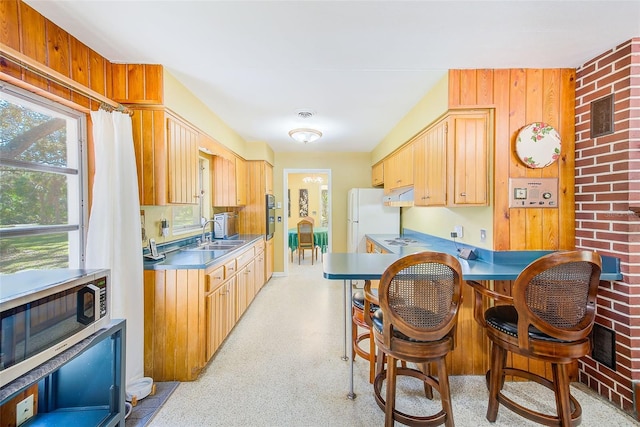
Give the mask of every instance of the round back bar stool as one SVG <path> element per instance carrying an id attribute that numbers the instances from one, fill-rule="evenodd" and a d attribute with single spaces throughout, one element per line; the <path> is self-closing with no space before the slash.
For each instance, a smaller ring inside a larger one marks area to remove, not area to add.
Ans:
<path id="1" fill-rule="evenodd" d="M 446 361 L 446 357 L 455 347 L 455 332 L 461 299 L 461 267 L 458 259 L 448 254 L 433 252 L 422 252 L 403 257 L 391 264 L 384 273 L 380 281 L 378 296 L 380 308 L 372 317 L 373 332 L 378 351 L 374 384 L 374 393 L 377 404 L 385 411 L 385 426 L 393 426 L 394 420 L 407 425 L 418 426 L 433 426 L 443 424 L 452 427 L 454 423 Z M 431 391 L 435 388 L 441 396 L 442 410 L 430 416 L 409 415 L 396 409 L 396 379 L 398 375 L 410 376 L 424 381 L 426 398 L 432 398 Z M 397 360 L 415 363 L 421 368 L 397 367 Z M 425 367 L 430 363 L 437 364 L 437 379 Z M 386 396 L 382 398 L 382 384 L 386 379 Z M 386 356 L 386 368 L 383 360 Z"/>
<path id="2" fill-rule="evenodd" d="M 353 350 L 352 359 L 357 355 L 368 361 L 370 366 L 369 382 L 373 383 L 375 372 L 375 344 L 370 326 L 370 317 L 379 307 L 377 304 L 377 289 L 370 289 L 370 281 L 366 281 L 365 285 L 368 283 L 370 291 L 367 299 L 365 296 L 365 290 L 359 290 L 353 293 L 352 316 L 352 336 Z M 359 343 L 368 339 L 369 349 L 367 350 L 363 349 Z M 365 311 L 368 315 L 365 319 Z M 363 331 L 359 333 L 359 328 Z"/>
<path id="3" fill-rule="evenodd" d="M 474 317 L 485 329 L 492 344 L 490 369 L 486 376 L 489 389 L 489 401 L 486 417 L 491 423 L 496 420 L 500 403 L 525 418 L 545 425 L 566 427 L 579 424 L 581 417 L 581 406 L 570 393 L 569 366 L 579 358 L 589 354 L 591 350 L 590 333 L 594 323 L 596 307 L 596 297 L 601 270 L 601 258 L 597 253 L 586 251 L 568 251 L 549 254 L 529 264 L 519 275 L 513 284 L 511 297 L 496 293 L 473 281 L 467 281 L 476 294 L 474 310 Z M 557 415 L 542 413 L 521 405 L 502 393 L 505 375 L 511 375 L 533 381 L 554 391 Z M 509 352 L 550 363 L 552 371 L 552 381 L 533 372 L 507 366 L 507 356 Z M 482 313 L 483 296 L 505 304 L 495 305 Z"/>

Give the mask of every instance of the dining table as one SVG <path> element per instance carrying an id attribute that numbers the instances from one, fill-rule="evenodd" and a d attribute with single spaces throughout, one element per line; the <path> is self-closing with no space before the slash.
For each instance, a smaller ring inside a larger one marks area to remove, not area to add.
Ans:
<path id="1" fill-rule="evenodd" d="M 328 247 L 328 227 L 319 226 L 313 228 L 314 240 L 314 245 L 320 247 L 322 254 L 327 253 Z M 290 250 L 291 262 L 293 262 L 293 254 L 297 249 L 299 244 L 298 241 L 298 233 L 297 228 L 290 228 L 288 231 L 288 246 Z"/>
<path id="2" fill-rule="evenodd" d="M 352 400 L 356 398 L 353 382 L 354 370 L 351 312 L 353 300 L 353 281 L 379 280 L 389 265 L 406 255 L 425 250 L 443 252 L 458 256 L 460 247 L 454 242 L 438 238 L 421 237 L 415 247 L 392 247 L 387 244 L 398 236 L 380 235 L 366 235 L 369 239 L 388 250 L 388 253 L 327 253 L 323 255 L 323 278 L 343 281 L 344 327 L 344 351 L 342 359 L 350 362 L 350 377 L 348 398 Z M 487 281 L 496 280 L 515 280 L 520 273 L 530 262 L 552 251 L 497 251 L 481 250 L 482 256 L 474 260 L 459 259 L 462 268 L 463 280 Z M 613 257 L 603 256 L 601 280 L 621 280 L 620 261 Z"/>

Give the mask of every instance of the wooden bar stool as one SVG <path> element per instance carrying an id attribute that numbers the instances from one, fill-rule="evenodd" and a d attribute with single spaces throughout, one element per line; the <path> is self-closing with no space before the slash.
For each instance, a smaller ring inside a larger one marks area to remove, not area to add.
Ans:
<path id="1" fill-rule="evenodd" d="M 457 324 L 458 310 L 461 304 L 461 284 L 462 276 L 460 262 L 451 255 L 434 252 L 422 252 L 400 258 L 388 267 L 381 278 L 378 293 L 380 309 L 372 316 L 372 329 L 378 350 L 374 386 L 374 393 L 377 404 L 385 411 L 385 426 L 392 427 L 395 421 L 411 426 L 433 426 L 443 424 L 450 427 L 454 424 L 447 369 L 445 357 L 455 348 L 455 329 Z M 395 408 L 397 375 L 410 376 L 424 381 L 426 398 L 432 398 L 432 388 L 439 392 L 442 403 L 442 410 L 430 416 L 417 416 L 404 413 Z M 397 367 L 397 360 L 417 363 L 421 370 L 405 367 Z M 437 378 L 431 375 L 426 367 L 430 363 L 437 364 Z M 381 386 L 386 379 L 386 396 L 382 399 Z M 383 363 L 386 357 L 386 369 Z"/>
<path id="2" fill-rule="evenodd" d="M 352 316 L 352 327 L 353 359 L 357 355 L 368 361 L 370 365 L 370 375 L 369 382 L 373 383 L 375 375 L 375 344 L 371 330 L 371 315 L 379 308 L 377 300 L 377 289 L 370 289 L 371 281 L 365 281 L 365 288 L 369 285 L 369 291 L 365 298 L 365 291 L 357 291 L 353 293 Z M 366 340 L 370 343 L 368 351 L 361 347 L 360 343 Z M 358 328 L 365 331 L 358 334 Z M 368 313 L 365 319 L 364 312 Z"/>
<path id="3" fill-rule="evenodd" d="M 511 297 L 499 294 L 486 288 L 478 282 L 466 281 L 473 288 L 476 296 L 474 310 L 475 319 L 484 327 L 492 344 L 491 363 L 487 378 L 489 390 L 489 401 L 486 417 L 491 423 L 496 421 L 500 404 L 526 418 L 545 425 L 566 427 L 579 424 L 581 417 L 581 407 L 577 400 L 570 394 L 568 369 L 571 364 L 591 351 L 590 333 L 594 323 L 596 307 L 596 298 L 601 270 L 601 258 L 597 253 L 585 251 L 568 251 L 549 254 L 529 264 L 520 274 L 513 284 Z M 552 390 L 556 398 L 556 415 L 545 414 L 520 405 L 502 393 L 505 375 L 511 375 L 536 382 Z M 506 366 L 508 352 L 551 363 L 553 381 L 526 370 Z M 494 306 L 482 313 L 483 296 L 505 304 Z"/>

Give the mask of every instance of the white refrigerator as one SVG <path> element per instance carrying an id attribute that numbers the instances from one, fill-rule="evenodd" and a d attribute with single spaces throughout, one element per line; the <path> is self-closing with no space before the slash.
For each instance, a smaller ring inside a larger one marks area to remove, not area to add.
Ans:
<path id="1" fill-rule="evenodd" d="M 391 207 L 383 205 L 384 190 L 371 188 L 355 188 L 348 191 L 347 239 L 347 252 L 366 253 L 366 234 L 389 234 L 398 235 L 400 232 L 400 207 Z"/>

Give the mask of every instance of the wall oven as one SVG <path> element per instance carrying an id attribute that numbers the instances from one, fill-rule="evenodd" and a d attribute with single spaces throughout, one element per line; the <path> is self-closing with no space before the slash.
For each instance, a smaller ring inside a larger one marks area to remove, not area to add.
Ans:
<path id="1" fill-rule="evenodd" d="M 108 302 L 110 275 L 109 270 L 84 270 L 57 269 L 53 270 L 34 270 L 3 276 L 2 281 L 2 294 L 0 298 L 0 388 L 109 324 L 110 319 Z"/>
<path id="2" fill-rule="evenodd" d="M 272 194 L 267 194 L 266 197 L 266 241 L 272 238 L 274 234 L 275 230 L 275 198 Z"/>

